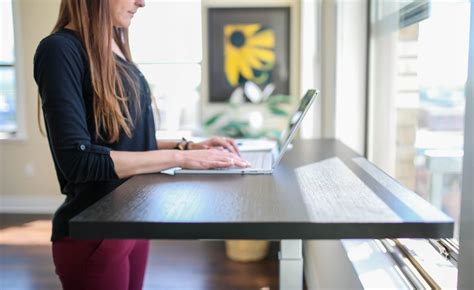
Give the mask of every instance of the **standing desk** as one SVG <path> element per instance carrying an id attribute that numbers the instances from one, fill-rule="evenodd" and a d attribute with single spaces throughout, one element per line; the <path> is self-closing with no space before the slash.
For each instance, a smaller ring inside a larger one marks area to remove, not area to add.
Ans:
<path id="1" fill-rule="evenodd" d="M 187 175 L 171 176 L 163 174 L 152 174 L 135 176 L 69 221 L 72 238 L 91 239 L 250 239 L 280 240 L 280 289 L 303 289 L 303 269 L 302 240 L 313 239 L 398 238 L 448 238 L 453 236 L 453 221 L 414 193 L 406 189 L 375 166 L 336 139 L 296 140 L 272 175 Z"/>

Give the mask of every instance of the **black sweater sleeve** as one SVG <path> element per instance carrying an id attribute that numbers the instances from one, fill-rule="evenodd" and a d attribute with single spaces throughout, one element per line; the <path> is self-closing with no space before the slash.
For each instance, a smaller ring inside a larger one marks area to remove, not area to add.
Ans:
<path id="1" fill-rule="evenodd" d="M 37 50 L 34 60 L 34 77 L 39 89 L 48 137 L 55 164 L 67 181 L 71 183 L 82 183 L 94 181 L 105 181 L 118 178 L 115 172 L 114 165 L 110 155 L 110 151 L 108 147 L 92 144 L 91 132 L 89 132 L 86 119 L 86 108 L 83 95 L 83 83 L 87 68 L 85 54 L 73 39 L 58 35 L 52 35 L 41 42 Z"/>

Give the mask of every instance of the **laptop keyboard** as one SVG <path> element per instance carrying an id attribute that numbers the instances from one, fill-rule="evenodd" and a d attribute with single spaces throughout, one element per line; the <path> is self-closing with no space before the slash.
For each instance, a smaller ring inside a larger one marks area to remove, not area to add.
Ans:
<path id="1" fill-rule="evenodd" d="M 241 157 L 249 162 L 250 162 L 252 168 L 258 168 L 267 169 L 271 168 L 272 154 L 269 152 L 243 152 L 242 154 L 241 152 Z"/>

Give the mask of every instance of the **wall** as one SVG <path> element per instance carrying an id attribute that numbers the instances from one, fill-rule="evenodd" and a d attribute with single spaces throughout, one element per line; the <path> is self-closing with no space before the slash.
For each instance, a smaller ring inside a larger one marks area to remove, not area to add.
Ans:
<path id="1" fill-rule="evenodd" d="M 336 100 L 335 102 L 336 90 L 337 38 L 337 0 L 318 0 L 316 8 L 318 17 L 320 15 L 320 21 L 317 28 L 320 32 L 320 38 L 318 47 L 321 51 L 319 61 L 316 65 L 320 67 L 320 74 L 316 76 L 316 81 L 320 81 L 321 87 L 321 137 L 326 138 L 334 138 L 336 133 L 335 125 L 336 107 Z"/>
<path id="2" fill-rule="evenodd" d="M 365 154 L 366 67 L 367 61 L 367 30 L 368 0 L 353 1 L 319 0 L 316 14 L 320 19 L 318 23 L 319 42 L 317 46 L 318 56 L 316 63 L 316 84 L 320 84 L 321 90 L 321 136 L 327 138 L 337 138 L 361 155 Z"/>
<path id="3" fill-rule="evenodd" d="M 335 125 L 335 134 L 338 139 L 361 155 L 365 154 L 366 81 L 367 69 L 367 38 L 368 0 L 360 0 L 358 1 L 342 1 L 337 4 L 337 37 L 336 60 Z"/>
<path id="4" fill-rule="evenodd" d="M 395 176 L 396 130 L 395 90 L 396 84 L 394 78 L 383 76 L 393 76 L 397 74 L 395 61 L 396 62 L 398 35 L 398 17 L 385 17 L 394 13 L 398 13 L 398 9 L 397 2 L 385 1 L 372 2 L 371 9 L 371 31 L 372 37 L 369 44 L 370 55 L 369 60 L 369 97 L 368 114 L 368 122 L 367 155 L 369 160 L 375 164 L 385 172 L 391 176 Z"/>
<path id="5" fill-rule="evenodd" d="M 321 21 L 320 9 L 318 9 L 318 4 L 313 0 L 303 0 L 300 4 L 300 40 L 300 84 L 301 94 L 304 94 L 305 90 L 312 88 L 321 90 L 321 54 L 322 56 L 320 36 L 321 32 L 318 28 Z M 322 96 L 320 95 L 306 115 L 302 123 L 300 131 L 300 137 L 304 139 L 315 138 L 321 137 L 322 121 L 321 123 L 322 101 Z"/>
<path id="6" fill-rule="evenodd" d="M 20 107 L 24 108 L 21 118 L 20 126 L 24 126 L 26 135 L 22 140 L 6 141 L 0 141 L 0 211 L 19 211 L 44 212 L 53 211 L 60 202 L 61 197 L 53 165 L 46 138 L 40 135 L 36 121 L 37 99 L 37 88 L 32 75 L 33 66 L 32 62 L 35 50 L 40 40 L 50 33 L 57 17 L 60 0 L 14 0 L 17 53 L 18 82 L 19 91 Z M 298 16 L 296 9 L 294 9 L 293 19 L 294 25 L 293 57 L 294 61 L 292 70 L 297 72 L 291 82 L 295 85 L 292 89 L 294 95 L 300 95 L 297 79 L 298 49 Z M 282 3 L 290 3 L 297 9 L 297 1 L 283 0 L 262 0 L 258 3 L 268 3 L 268 5 L 282 5 Z M 256 5 L 255 1 L 247 1 L 243 4 Z"/>
<path id="7" fill-rule="evenodd" d="M 1 163 L 0 176 L 0 211 L 26 211 L 39 212 L 50 211 L 56 207 L 60 199 L 59 188 L 46 138 L 40 135 L 36 121 L 37 107 L 37 88 L 32 75 L 33 67 L 33 56 L 39 41 L 49 33 L 53 27 L 58 14 L 59 0 L 15 0 L 14 5 L 17 53 L 17 60 L 19 96 L 24 110 L 24 117 L 21 121 L 25 127 L 26 135 L 25 140 L 0 141 L 0 159 Z"/>

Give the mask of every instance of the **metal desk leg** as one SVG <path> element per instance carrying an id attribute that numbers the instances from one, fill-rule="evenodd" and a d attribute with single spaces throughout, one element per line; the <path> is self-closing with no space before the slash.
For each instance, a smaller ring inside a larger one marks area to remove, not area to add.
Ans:
<path id="1" fill-rule="evenodd" d="M 303 265 L 302 244 L 302 240 L 281 240 L 280 244 L 279 261 L 279 278 L 280 290 L 303 290 Z"/>

